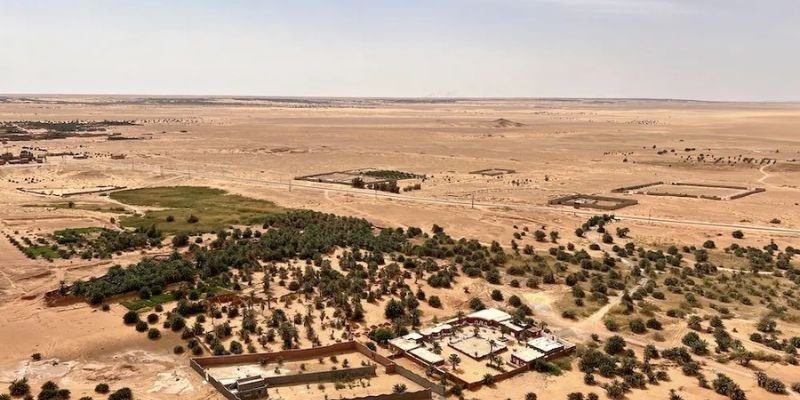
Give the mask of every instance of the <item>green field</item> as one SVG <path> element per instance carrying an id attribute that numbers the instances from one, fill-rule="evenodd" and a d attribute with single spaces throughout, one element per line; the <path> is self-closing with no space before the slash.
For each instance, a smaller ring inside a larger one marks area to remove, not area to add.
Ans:
<path id="1" fill-rule="evenodd" d="M 159 295 L 153 296 L 148 299 L 137 299 L 128 301 L 124 301 L 119 304 L 121 304 L 130 310 L 137 311 L 148 309 L 152 308 L 159 304 L 162 304 L 176 300 L 172 294 L 173 293 L 164 293 Z"/>
<path id="2" fill-rule="evenodd" d="M 258 224 L 263 222 L 266 215 L 284 212 L 282 208 L 269 201 L 253 199 L 242 196 L 228 194 L 224 190 L 205 187 L 176 186 L 172 187 L 159 187 L 123 190 L 111 193 L 112 199 L 131 205 L 163 208 L 164 209 L 147 211 L 143 216 L 124 216 L 120 221 L 123 226 L 139 228 L 154 225 L 160 230 L 169 233 L 184 233 L 191 234 L 216 231 L 237 224 Z M 188 221 L 190 216 L 195 216 L 199 221 L 192 223 Z M 166 221 L 170 216 L 175 220 L 171 222 Z"/>
<path id="3" fill-rule="evenodd" d="M 52 260 L 61 257 L 57 250 L 52 249 L 50 246 L 40 245 L 36 245 L 34 246 L 30 246 L 24 249 L 25 254 L 32 258 L 44 257 L 44 258 Z"/>

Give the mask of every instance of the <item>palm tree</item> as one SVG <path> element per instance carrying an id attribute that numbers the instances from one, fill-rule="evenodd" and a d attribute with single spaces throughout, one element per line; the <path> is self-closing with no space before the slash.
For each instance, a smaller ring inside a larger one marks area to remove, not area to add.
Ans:
<path id="1" fill-rule="evenodd" d="M 453 371 L 455 371 L 458 365 L 459 363 L 460 365 L 461 360 L 458 354 L 452 353 L 449 357 L 448 359 L 452 366 Z"/>
<path id="2" fill-rule="evenodd" d="M 212 327 L 215 327 L 215 318 L 214 316 L 216 312 L 216 304 L 212 302 L 209 302 L 208 307 L 209 312 L 211 321 L 212 323 Z"/>
<path id="3" fill-rule="evenodd" d="M 263 291 L 266 297 L 267 307 L 269 309 L 271 309 L 271 301 L 273 301 L 274 300 L 273 295 L 273 291 L 270 284 L 270 280 L 266 274 L 263 279 L 262 286 L 263 284 Z"/>
<path id="4" fill-rule="evenodd" d="M 441 354 L 442 350 L 440 343 L 437 341 L 436 340 L 433 344 L 432 351 L 436 354 Z"/>

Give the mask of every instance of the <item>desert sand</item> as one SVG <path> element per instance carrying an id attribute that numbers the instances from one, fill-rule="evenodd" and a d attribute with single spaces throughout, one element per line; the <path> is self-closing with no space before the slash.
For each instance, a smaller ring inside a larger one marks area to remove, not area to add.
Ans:
<path id="1" fill-rule="evenodd" d="M 97 137 L 3 143 L 4 152 L 19 152 L 23 146 L 46 148 L 48 153 L 87 152 L 90 159 L 51 155 L 44 164 L 0 165 L 0 316 L 0 384 L 27 375 L 35 388 L 48 379 L 70 388 L 74 398 L 91 394 L 98 381 L 131 387 L 139 399 L 222 398 L 187 367 L 189 355 L 171 354 L 180 338 L 167 336 L 153 343 L 120 322 L 125 309 L 117 303 L 106 313 L 84 303 L 61 307 L 47 307 L 43 295 L 65 282 L 101 275 L 113 264 L 130 264 L 144 256 L 136 251 L 108 260 L 31 260 L 11 245 L 4 235 L 36 235 L 75 227 L 113 227 L 113 213 L 45 206 L 68 201 L 105 206 L 121 206 L 108 198 L 90 194 L 62 197 L 25 192 L 17 189 L 44 191 L 83 190 L 106 185 L 133 188 L 178 185 L 211 186 L 284 206 L 362 217 L 381 227 L 443 225 L 451 235 L 507 244 L 518 226 L 559 231 L 576 243 L 587 245 L 592 239 L 577 239 L 570 233 L 590 215 L 605 212 L 547 205 L 552 198 L 577 193 L 637 199 L 639 204 L 614 211 L 626 224 L 636 244 L 661 247 L 714 240 L 719 248 L 732 244 L 731 230 L 742 229 L 748 245 L 760 247 L 774 241 L 800 248 L 800 104 L 724 103 L 656 100 L 468 99 L 439 101 L 378 99 L 212 99 L 204 101 L 150 102 L 130 97 L 44 96 L 34 101 L 12 100 L 0 103 L 0 121 L 41 120 L 134 120 L 137 125 L 113 127 L 112 131 L 137 140 L 112 141 Z M 398 170 L 424 175 L 420 190 L 391 195 L 341 185 L 295 181 L 293 177 L 363 168 Z M 557 377 L 528 373 L 465 396 L 483 399 L 522 399 L 532 389 L 542 398 L 561 399 L 584 382 L 577 368 Z M 656 181 L 700 183 L 765 188 L 764 192 L 731 201 L 611 193 L 612 189 Z M 552 327 L 580 339 L 604 330 L 601 313 L 576 323 L 561 317 L 558 303 L 569 291 L 558 284 L 537 289 L 503 289 L 527 300 Z M 669 389 L 677 389 L 685 399 L 724 399 L 711 391 L 698 388 L 694 379 L 673 372 L 671 381 L 642 392 L 629 393 L 628 398 L 667 398 Z M 425 308 L 427 317 L 452 315 L 452 310 L 467 307 L 463 289 L 489 296 L 486 281 L 461 279 L 456 289 L 442 296 L 446 311 Z M 757 388 L 750 370 L 730 364 L 707 367 L 743 379 L 739 383 L 752 399 L 782 398 Z M 800 372 L 797 368 L 754 362 L 761 369 L 792 384 Z M 686 324 L 665 327 L 666 344 L 679 345 Z M 739 326 L 744 341 L 756 314 L 726 322 L 727 327 Z M 366 304 L 367 325 L 383 323 L 382 307 Z M 481 176 L 470 171 L 503 167 L 516 172 L 500 176 Z M 628 344 L 647 344 L 651 339 L 633 337 Z M 32 353 L 43 353 L 43 361 L 30 361 Z M 132 214 L 147 209 L 123 205 Z M 125 159 L 110 159 L 108 154 L 125 154 Z"/>

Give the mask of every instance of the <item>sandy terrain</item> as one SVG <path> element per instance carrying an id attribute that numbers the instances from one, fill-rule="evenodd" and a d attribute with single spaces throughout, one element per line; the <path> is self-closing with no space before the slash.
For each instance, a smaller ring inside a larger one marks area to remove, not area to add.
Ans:
<path id="1" fill-rule="evenodd" d="M 571 234 L 588 216 L 602 211 L 549 207 L 546 201 L 561 195 L 577 193 L 632 197 L 640 204 L 619 210 L 635 242 L 659 247 L 714 239 L 719 247 L 732 244 L 731 231 L 740 228 L 746 232 L 746 243 L 760 248 L 771 240 L 800 248 L 800 104 L 737 104 L 663 101 L 469 100 L 435 103 L 363 101 L 320 104 L 300 107 L 289 103 L 220 101 L 218 105 L 105 103 L 99 98 L 52 98 L 45 102 L 0 104 L 0 120 L 137 120 L 140 125 L 116 127 L 112 131 L 142 140 L 108 141 L 100 137 L 3 143 L 4 151 L 18 152 L 24 146 L 45 147 L 51 152 L 88 152 L 97 156 L 84 160 L 58 156 L 32 166 L 0 166 L 0 230 L 4 234 L 33 235 L 70 227 L 110 226 L 114 213 L 29 206 L 73 202 L 120 206 L 108 198 L 93 193 L 66 198 L 19 192 L 17 188 L 60 192 L 99 186 L 207 185 L 293 207 L 364 217 L 381 226 L 444 226 L 452 236 L 510 243 L 515 225 L 559 230 L 577 244 L 590 243 Z M 3 237 L 0 241 L 0 384 L 28 374 L 35 388 L 49 378 L 71 388 L 74 398 L 90 394 L 97 381 L 133 388 L 139 399 L 218 398 L 188 367 L 188 355 L 174 356 L 171 348 L 181 341 L 169 335 L 153 343 L 121 323 L 122 305 L 106 313 L 83 304 L 62 308 L 45 307 L 42 295 L 60 283 L 101 275 L 114 263 L 128 264 L 142 256 L 134 252 L 109 261 L 29 260 Z M 420 183 L 423 189 L 391 196 L 339 185 L 292 181 L 292 177 L 368 167 L 405 171 L 427 176 L 408 183 Z M 766 192 L 736 200 L 722 201 L 609 193 L 614 188 L 655 181 L 711 183 L 766 188 Z M 577 369 L 558 378 L 528 373 L 465 397 L 485 399 L 520 399 L 531 389 L 542 398 L 562 399 L 583 379 Z M 451 315 L 469 299 L 463 291 L 489 297 L 486 281 L 463 278 L 442 299 L 444 310 L 421 306 L 426 320 Z M 518 294 L 555 325 L 570 326 L 552 307 L 569 289 L 544 285 L 541 291 L 505 288 L 505 295 Z M 669 388 L 679 389 L 685 399 L 723 399 L 677 372 L 671 381 L 646 392 L 634 391 L 628 398 L 666 398 Z M 365 304 L 366 326 L 385 322 L 380 306 Z M 485 168 L 510 168 L 517 172 L 495 178 L 468 173 Z M 581 335 L 601 329 L 601 315 L 574 328 Z M 749 383 L 742 384 L 752 399 L 776 398 Z M 765 370 L 791 383 L 794 371 L 764 365 Z M 282 393 L 287 398 L 318 398 L 314 393 Z M 768 165 L 744 162 L 743 158 L 778 160 Z M 371 380 L 374 389 L 392 386 L 382 378 Z M 682 331 L 675 327 L 668 340 L 678 342 Z M 42 352 L 45 361 L 29 361 L 34 352 Z M 107 154 L 127 154 L 125 160 L 111 160 Z M 340 394 L 331 387 L 325 392 L 336 398 Z M 131 214 L 144 209 L 127 206 Z M 527 238 L 520 243 L 539 245 Z M 495 122 L 502 117 L 515 123 Z"/>

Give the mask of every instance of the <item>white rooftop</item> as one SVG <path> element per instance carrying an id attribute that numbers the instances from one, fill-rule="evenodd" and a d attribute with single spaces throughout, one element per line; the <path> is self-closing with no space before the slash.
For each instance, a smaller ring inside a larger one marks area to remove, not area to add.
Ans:
<path id="1" fill-rule="evenodd" d="M 429 335 L 441 333 L 443 331 L 448 330 L 453 328 L 450 324 L 445 323 L 429 328 L 421 329 L 420 332 L 422 335 L 429 336 Z"/>
<path id="2" fill-rule="evenodd" d="M 545 356 L 542 352 L 531 348 L 523 348 L 512 353 L 512 357 L 518 358 L 524 362 L 529 363 L 541 358 Z"/>
<path id="3" fill-rule="evenodd" d="M 488 308 L 469 314 L 469 317 L 489 321 L 500 322 L 504 321 L 511 320 L 511 315 L 501 310 L 493 308 Z"/>
<path id="4" fill-rule="evenodd" d="M 434 353 L 423 347 L 420 347 L 410 351 L 409 353 L 419 358 L 428 363 L 433 364 L 437 364 L 443 362 L 444 360 L 439 354 Z"/>
<path id="5" fill-rule="evenodd" d="M 389 340 L 389 344 L 403 351 L 409 351 L 416 348 L 421 346 L 415 342 L 411 340 L 406 339 L 401 337 Z"/>
<path id="6" fill-rule="evenodd" d="M 547 337 L 540 337 L 529 340 L 527 343 L 528 346 L 540 351 L 547 353 L 561 349 L 564 347 L 563 344 L 553 338 Z"/>
<path id="7" fill-rule="evenodd" d="M 504 321 L 500 324 L 515 332 L 520 332 L 525 330 L 525 328 L 510 321 Z"/>
<path id="8" fill-rule="evenodd" d="M 417 341 L 423 339 L 423 336 L 419 333 L 415 331 L 412 332 L 402 337 L 404 339 L 413 341 Z"/>

